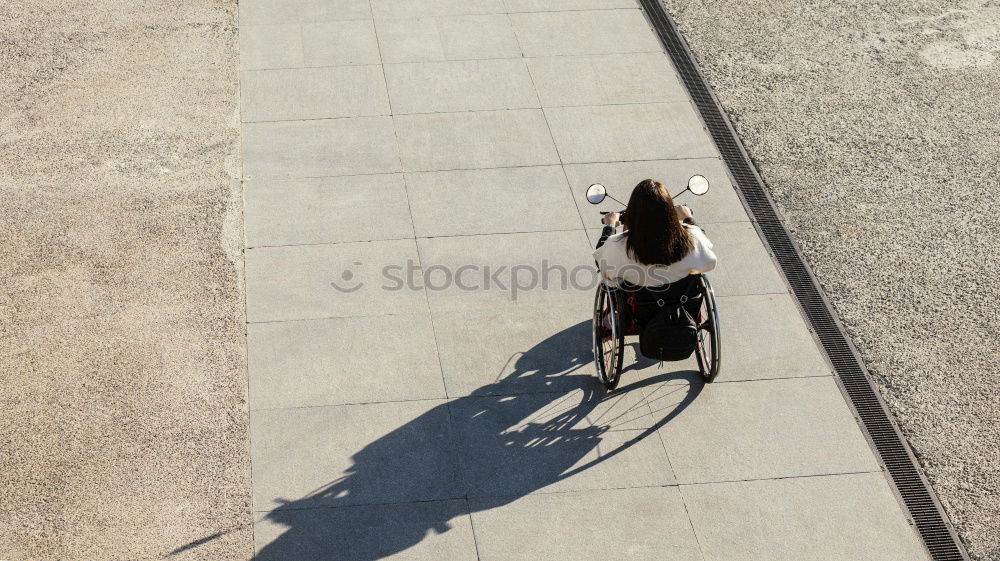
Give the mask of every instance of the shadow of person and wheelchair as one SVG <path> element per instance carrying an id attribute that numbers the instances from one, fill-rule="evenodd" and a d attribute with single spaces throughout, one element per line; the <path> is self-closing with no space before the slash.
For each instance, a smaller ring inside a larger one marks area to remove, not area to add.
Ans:
<path id="1" fill-rule="evenodd" d="M 409 549 L 430 535 L 448 532 L 454 519 L 507 504 L 531 493 L 561 483 L 621 453 L 651 435 L 685 409 L 699 394 L 703 385 L 697 372 L 684 370 L 637 377 L 634 372 L 658 364 L 641 357 L 625 369 L 621 387 L 609 394 L 586 366 L 592 364 L 590 322 L 582 322 L 547 338 L 511 361 L 497 380 L 466 395 L 435 407 L 356 451 L 351 468 L 318 490 L 296 500 L 281 500 L 281 505 L 255 519 L 271 529 L 258 533 L 258 560 L 373 561 Z M 622 436 L 602 445 L 610 432 L 626 426 Z M 641 416 L 650 420 L 635 431 L 633 421 Z M 442 447 L 442 438 L 455 444 Z"/>

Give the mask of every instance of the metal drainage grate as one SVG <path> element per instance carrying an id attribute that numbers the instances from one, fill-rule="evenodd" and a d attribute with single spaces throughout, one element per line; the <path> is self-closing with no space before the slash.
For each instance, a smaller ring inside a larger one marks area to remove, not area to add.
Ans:
<path id="1" fill-rule="evenodd" d="M 686 44 L 680 36 L 674 23 L 658 0 L 638 0 L 681 77 L 734 180 L 734 186 L 773 256 L 779 264 L 810 325 L 834 367 L 841 385 L 896 488 L 933 561 L 968 561 L 968 556 L 957 537 L 946 522 L 943 510 L 917 466 L 916 461 L 898 428 L 890 417 L 881 398 L 872 384 L 862 361 L 840 326 L 818 284 L 777 213 L 773 203 L 730 123 L 714 96 Z"/>

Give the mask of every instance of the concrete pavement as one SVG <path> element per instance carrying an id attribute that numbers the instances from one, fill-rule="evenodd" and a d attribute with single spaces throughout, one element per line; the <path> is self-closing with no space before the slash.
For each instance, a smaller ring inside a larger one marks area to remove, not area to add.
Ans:
<path id="1" fill-rule="evenodd" d="M 246 286 L 255 544 L 261 559 L 741 559 L 912 560 L 926 557 L 784 285 L 731 187 L 718 155 L 645 19 L 630 0 L 501 1 L 385 0 L 244 0 L 240 5 L 246 240 Z M 618 391 L 606 395 L 593 375 L 589 320 L 593 289 L 585 280 L 599 214 L 580 197 L 587 184 L 602 181 L 620 199 L 641 179 L 652 176 L 678 188 L 695 172 L 710 177 L 712 192 L 690 203 L 718 249 L 721 265 L 713 274 L 724 331 L 720 382 L 703 388 L 689 362 L 662 365 L 634 359 Z M 532 266 L 540 282 L 513 295 L 510 288 L 514 267 Z M 386 278 L 413 265 L 417 281 L 398 288 Z"/>

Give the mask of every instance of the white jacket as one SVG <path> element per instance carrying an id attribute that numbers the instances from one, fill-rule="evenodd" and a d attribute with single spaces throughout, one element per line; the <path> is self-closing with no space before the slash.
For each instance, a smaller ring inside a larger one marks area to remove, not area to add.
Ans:
<path id="1" fill-rule="evenodd" d="M 691 236 L 694 248 L 682 260 L 668 265 L 646 265 L 638 262 L 629 255 L 626 246 L 627 232 L 610 236 L 602 246 L 594 251 L 593 255 L 598 264 L 604 281 L 611 286 L 619 286 L 624 281 L 637 286 L 660 286 L 678 281 L 691 274 L 704 273 L 714 269 L 717 262 L 712 243 L 698 226 L 686 224 L 684 226 Z"/>

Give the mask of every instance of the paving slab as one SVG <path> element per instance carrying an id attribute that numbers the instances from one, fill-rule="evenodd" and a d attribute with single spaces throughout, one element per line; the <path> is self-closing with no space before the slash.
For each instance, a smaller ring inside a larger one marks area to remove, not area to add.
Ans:
<path id="1" fill-rule="evenodd" d="M 662 48 L 651 32 L 642 12 L 637 9 L 603 10 L 536 13 L 514 13 L 509 16 L 524 55 L 529 57 L 623 53 L 636 52 L 661 52 Z"/>
<path id="2" fill-rule="evenodd" d="M 379 64 L 381 60 L 373 22 L 368 19 L 360 19 L 313 23 L 298 23 L 267 25 L 241 25 L 240 32 L 241 66 L 244 71 L 249 70 L 312 67 L 364 64 Z"/>
<path id="3" fill-rule="evenodd" d="M 714 250 L 723 266 L 719 266 L 709 274 L 716 296 L 729 296 L 755 294 L 768 294 L 787 293 L 788 289 L 776 266 L 764 248 L 751 223 L 743 222 L 707 224 L 703 225 L 706 234 L 714 245 Z"/>
<path id="4" fill-rule="evenodd" d="M 490 60 L 430 62 L 391 64 L 386 66 L 385 73 L 394 114 L 422 113 L 535 108 L 541 107 L 532 84 L 532 78 L 524 61 L 517 59 L 496 59 Z"/>
<path id="5" fill-rule="evenodd" d="M 709 482 L 877 471 L 879 466 L 832 377 L 810 377 L 747 382 L 718 383 L 703 392 L 677 417 L 658 429 L 678 480 L 682 483 Z M 656 387 L 644 388 L 651 400 L 655 397 Z"/>
<path id="6" fill-rule="evenodd" d="M 250 381 L 250 406 L 252 410 L 438 398 L 446 397 L 429 314 L 419 314 L 329 319 L 252 324 L 247 325 L 248 353 L 248 373 Z"/>
<path id="7" fill-rule="evenodd" d="M 258 70 L 242 72 L 242 115 L 245 123 L 260 121 L 282 121 L 382 115 L 390 115 L 389 102 L 381 65 Z"/>
<path id="8" fill-rule="evenodd" d="M 601 55 L 543 57 L 526 59 L 535 86 L 543 106 L 547 107 L 687 101 L 687 94 L 668 61 L 665 53 L 655 52 Z"/>
<path id="9" fill-rule="evenodd" d="M 721 297 L 717 299 L 722 329 L 721 339 L 724 345 L 726 356 L 734 359 L 724 362 L 723 381 L 755 380 L 823 375 L 831 375 L 832 371 L 810 334 L 793 297 L 789 294 L 756 295 Z"/>
<path id="10" fill-rule="evenodd" d="M 546 108 L 544 112 L 563 163 L 608 162 L 717 157 L 717 152 L 709 136 L 687 102 Z"/>
<path id="11" fill-rule="evenodd" d="M 501 497 L 580 490 L 634 487 L 653 487 L 673 484 L 674 480 L 667 456 L 656 434 L 637 430 L 611 430 L 606 426 L 591 425 L 586 416 L 604 404 L 598 392 L 578 390 L 566 393 L 556 392 L 499 396 L 473 396 L 455 400 L 451 404 L 460 453 L 462 473 L 469 497 Z"/>
<path id="12" fill-rule="evenodd" d="M 244 187 L 246 247 L 310 244 L 409 238 L 413 236 L 413 227 L 402 174 L 379 174 L 283 180 L 248 180 Z"/>
<path id="13" fill-rule="evenodd" d="M 706 561 L 790 561 L 806 559 L 822 559 L 826 561 L 916 561 L 929 559 L 915 532 L 906 519 L 882 472 L 843 475 L 683 486 L 681 492 Z"/>
<path id="14" fill-rule="evenodd" d="M 586 235 L 582 230 L 569 231 L 505 234 L 417 239 L 421 262 L 429 273 L 428 298 L 434 312 L 461 311 L 473 314 L 488 308 L 504 308 L 515 302 L 519 305 L 558 304 L 576 305 L 584 317 L 590 317 L 596 280 L 595 270 Z M 451 282 L 447 282 L 445 270 L 450 271 Z"/>
<path id="15" fill-rule="evenodd" d="M 628 9 L 637 7 L 634 0 L 504 0 L 508 13 L 582 10 L 619 9 Z"/>
<path id="16" fill-rule="evenodd" d="M 484 561 L 534 561 L 538 559 L 571 561 L 609 559 L 689 561 L 700 557 L 697 541 L 686 516 L 682 499 L 676 487 L 648 488 L 543 494 L 527 496 L 504 506 L 491 508 L 491 499 L 471 499 L 470 504 L 480 558 Z"/>
<path id="17" fill-rule="evenodd" d="M 410 19 L 428 16 L 447 16 L 485 14 L 504 14 L 505 10 L 502 0 L 465 0 L 458 2 L 451 0 L 371 0 L 373 13 L 376 18 L 393 18 Z"/>
<path id="18" fill-rule="evenodd" d="M 304 66 L 304 55 L 302 42 L 301 25 L 297 23 L 289 24 L 263 25 L 240 25 L 239 40 L 241 68 L 245 70 L 277 68 L 299 67 Z"/>
<path id="19" fill-rule="evenodd" d="M 675 195 L 684 190 L 690 177 L 696 174 L 705 176 L 710 182 L 710 193 L 699 197 L 686 192 L 677 199 L 677 204 L 688 204 L 695 213 L 695 220 L 702 225 L 720 222 L 745 222 L 749 220 L 740 200 L 731 184 L 724 164 L 717 158 L 703 158 L 705 159 L 663 160 L 565 165 L 565 169 L 576 204 L 588 228 L 600 229 L 600 212 L 622 210 L 624 206 L 609 198 L 599 205 L 590 204 L 585 198 L 586 190 L 592 183 L 601 183 L 608 189 L 608 193 L 626 204 L 636 184 L 645 179 L 652 178 L 662 182 Z"/>
<path id="20" fill-rule="evenodd" d="M 558 165 L 534 167 L 506 168 L 415 173 L 406 173 L 406 180 L 415 231 L 418 237 L 578 229 L 582 226 L 563 171 Z"/>
<path id="21" fill-rule="evenodd" d="M 386 117 L 361 117 L 307 121 L 243 123 L 243 143 L 244 175 L 254 179 L 333 176 L 400 172 L 401 168 L 396 146 L 392 118 Z"/>
<path id="22" fill-rule="evenodd" d="M 239 4 L 239 18 L 240 26 L 249 25 L 320 22 L 371 18 L 371 13 L 369 0 L 242 0 Z"/>
<path id="23" fill-rule="evenodd" d="M 246 251 L 247 319 L 252 322 L 413 313 L 427 311 L 426 299 L 422 289 L 408 287 L 391 279 L 404 280 L 407 265 L 419 266 L 419 260 L 413 239 L 317 245 L 255 248 Z M 389 273 L 392 278 L 385 276 L 385 267 L 398 267 Z"/>
<path id="24" fill-rule="evenodd" d="M 257 553 L 255 559 L 261 561 L 369 561 L 380 559 L 404 559 L 408 561 L 478 561 L 474 536 L 465 500 L 455 500 L 398 504 L 274 511 L 253 526 Z"/>
<path id="25" fill-rule="evenodd" d="M 596 371 L 592 361 L 590 316 L 576 305 L 558 307 L 505 304 L 492 309 L 471 311 L 464 309 L 434 312 L 434 326 L 442 369 L 449 396 L 480 395 L 501 395 L 574 390 L 591 386 Z"/>
<path id="26" fill-rule="evenodd" d="M 405 171 L 424 171 L 485 168 L 558 164 L 559 159 L 542 112 L 536 109 L 405 115 L 394 117 L 402 163 Z"/>
<path id="27" fill-rule="evenodd" d="M 832 375 L 832 370 L 816 346 L 791 295 L 787 294 L 766 294 L 760 295 L 717 297 L 722 333 L 721 338 L 725 350 L 719 382 L 724 382 Z M 667 371 L 689 370 L 697 371 L 698 367 L 695 357 L 662 365 L 642 357 L 634 347 L 638 344 L 638 337 L 626 337 L 626 344 L 630 345 L 624 361 L 629 367 L 623 376 L 624 381 L 647 379 Z"/>
<path id="28" fill-rule="evenodd" d="M 492 14 L 394 19 L 381 19 L 376 22 L 383 63 L 454 60 L 471 60 L 521 57 L 521 50 L 507 15 Z"/>
<path id="29" fill-rule="evenodd" d="M 324 66 L 364 64 L 379 64 L 381 59 L 373 21 L 365 19 L 325 22 L 303 23 L 301 27 L 304 65 L 313 67 Z"/>
<path id="30" fill-rule="evenodd" d="M 404 502 L 461 498 L 463 492 L 446 403 L 442 399 L 385 403 L 252 411 L 251 416 L 254 509 L 258 511 Z"/>

